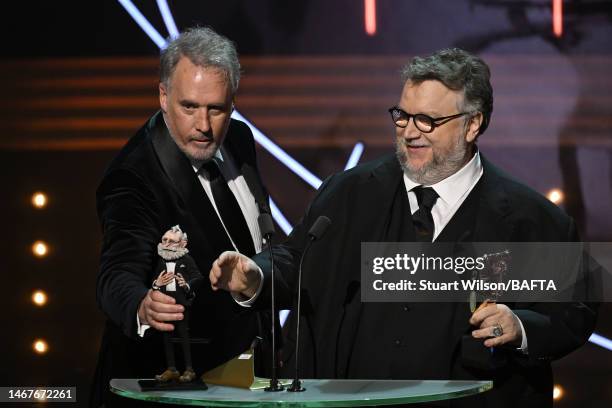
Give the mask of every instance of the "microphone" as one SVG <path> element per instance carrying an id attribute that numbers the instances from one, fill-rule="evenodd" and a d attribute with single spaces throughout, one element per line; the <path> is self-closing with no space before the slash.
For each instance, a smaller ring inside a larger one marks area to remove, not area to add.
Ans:
<path id="1" fill-rule="evenodd" d="M 313 242 L 314 242 L 322 238 L 331 224 L 330 218 L 320 215 L 307 233 L 308 241 L 300 259 L 298 278 L 298 289 L 297 312 L 296 337 L 295 364 L 295 376 L 291 386 L 286 390 L 290 392 L 302 392 L 306 390 L 301 386 L 301 382 L 299 378 L 299 345 L 300 331 L 301 309 L 301 295 L 302 273 L 302 269 L 303 261 Z"/>
<path id="2" fill-rule="evenodd" d="M 277 377 L 276 346 L 276 313 L 275 290 L 275 282 L 274 259 L 272 251 L 272 238 L 275 233 L 275 230 L 272 218 L 270 214 L 266 212 L 262 212 L 258 218 L 258 223 L 261 233 L 267 244 L 270 255 L 271 273 L 271 319 L 272 329 L 271 333 L 272 337 L 272 371 L 269 386 L 265 388 L 265 391 L 270 392 L 275 392 L 284 390 L 284 388 L 279 382 Z"/>

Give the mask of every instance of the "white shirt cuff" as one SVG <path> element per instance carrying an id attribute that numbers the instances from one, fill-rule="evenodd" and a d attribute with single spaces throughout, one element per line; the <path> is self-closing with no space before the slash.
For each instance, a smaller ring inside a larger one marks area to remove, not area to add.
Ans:
<path id="1" fill-rule="evenodd" d="M 518 320 L 520 324 L 522 336 L 521 346 L 517 350 L 523 353 L 524 354 L 528 354 L 528 345 L 527 338 L 523 324 L 521 320 L 517 317 Z"/>
<path id="2" fill-rule="evenodd" d="M 236 294 L 232 293 L 231 294 L 234 300 L 240 305 L 244 307 L 251 307 L 252 305 L 257 299 L 263 287 L 264 280 L 264 276 L 262 270 L 258 266 L 258 271 L 260 276 L 260 280 L 259 285 L 254 295 L 249 299 L 244 299 L 245 297 L 240 294 Z"/>
<path id="3" fill-rule="evenodd" d="M 138 312 L 136 316 L 137 322 L 137 333 L 139 337 L 144 337 L 146 330 L 150 328 L 150 325 L 144 324 L 141 325 L 138 315 Z"/>

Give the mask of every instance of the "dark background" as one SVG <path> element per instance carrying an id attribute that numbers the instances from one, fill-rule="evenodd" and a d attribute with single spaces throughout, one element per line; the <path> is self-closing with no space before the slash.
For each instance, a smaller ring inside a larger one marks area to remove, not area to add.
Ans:
<path id="1" fill-rule="evenodd" d="M 363 162 L 393 149 L 393 129 L 385 109 L 396 103 L 401 89 L 397 71 L 412 56 L 455 45 L 480 54 L 491 65 L 496 104 L 490 128 L 479 142 L 483 154 L 523 182 L 544 194 L 556 187 L 565 193 L 564 208 L 578 220 L 585 241 L 612 241 L 612 209 L 612 4 L 607 1 L 564 1 L 564 31 L 560 39 L 552 35 L 551 1 L 443 1 L 377 0 L 377 34 L 368 37 L 364 28 L 364 6 L 361 0 L 316 0 L 291 2 L 276 0 L 206 2 L 169 0 L 179 30 L 197 24 L 210 26 L 237 42 L 244 73 L 237 99 L 237 109 L 320 179 L 342 170 L 356 141 L 365 143 Z M 0 138 L 0 211 L 4 234 L 2 244 L 3 312 L 0 360 L 0 386 L 39 385 L 76 386 L 80 406 L 87 399 L 104 320 L 94 301 L 100 234 L 95 212 L 95 189 L 107 164 L 130 135 L 157 109 L 157 47 L 116 0 L 3 3 L 0 116 L 4 126 Z M 612 351 L 590 344 L 554 364 L 556 382 L 566 390 L 559 407 L 608 407 L 612 401 Z M 296 223 L 315 191 L 260 147 L 260 166 L 272 196 L 290 222 Z M 155 1 L 133 2 L 164 37 L 168 34 Z M 612 339 L 611 307 L 603 305 L 596 332 Z M 50 255 L 42 259 L 32 257 L 30 246 L 38 238 L 50 243 Z M 30 205 L 31 194 L 40 189 L 51 198 L 47 209 L 37 210 Z M 36 308 L 29 298 L 35 289 L 44 289 L 50 298 L 46 307 Z M 32 342 L 43 337 L 51 348 L 44 356 L 33 353 Z"/>

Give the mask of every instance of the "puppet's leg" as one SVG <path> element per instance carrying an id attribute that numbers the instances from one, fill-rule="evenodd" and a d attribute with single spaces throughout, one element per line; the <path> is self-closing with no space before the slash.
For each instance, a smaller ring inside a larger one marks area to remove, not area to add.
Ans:
<path id="1" fill-rule="evenodd" d="M 175 358 L 174 353 L 173 347 L 171 341 L 171 336 L 169 332 L 164 332 L 162 333 L 167 365 L 168 368 L 161 374 L 155 376 L 155 379 L 160 382 L 168 382 L 179 379 L 180 374 L 176 368 Z"/>
<path id="2" fill-rule="evenodd" d="M 179 381 L 182 382 L 190 382 L 194 380 L 196 376 L 192 364 L 191 351 L 191 347 L 189 334 L 188 327 L 188 319 L 186 314 L 185 319 L 177 324 L 176 325 L 177 330 L 181 340 L 182 347 L 185 365 L 185 369 L 184 373 L 180 376 Z"/>

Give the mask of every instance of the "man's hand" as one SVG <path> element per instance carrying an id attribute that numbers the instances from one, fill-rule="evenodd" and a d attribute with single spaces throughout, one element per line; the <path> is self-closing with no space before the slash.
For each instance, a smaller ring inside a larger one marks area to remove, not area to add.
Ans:
<path id="1" fill-rule="evenodd" d="M 210 271 L 209 277 L 211 284 L 213 290 L 223 289 L 235 293 L 240 294 L 250 299 L 256 292 L 260 284 L 260 276 L 258 266 L 249 258 L 237 252 L 231 251 L 226 251 L 221 254 L 217 260 L 215 260 Z"/>
<path id="2" fill-rule="evenodd" d="M 474 338 L 485 338 L 484 345 L 487 347 L 494 347 L 508 344 L 517 347 L 521 347 L 522 333 L 520 323 L 517 316 L 506 305 L 502 304 L 491 303 L 483 307 L 478 309 L 472 316 L 469 321 L 471 325 L 479 328 L 471 333 Z M 496 326 L 500 327 L 503 333 L 502 335 L 495 338 L 493 332 Z"/>
<path id="3" fill-rule="evenodd" d="M 176 303 L 175 299 L 157 290 L 149 290 L 147 294 L 141 302 L 138 311 L 138 316 L 141 324 L 146 324 L 160 331 L 173 331 L 175 327 L 167 322 L 183 320 L 184 316 L 183 314 L 184 308 L 182 305 Z"/>

